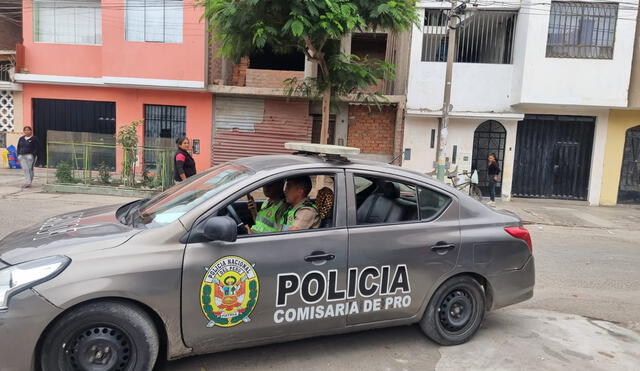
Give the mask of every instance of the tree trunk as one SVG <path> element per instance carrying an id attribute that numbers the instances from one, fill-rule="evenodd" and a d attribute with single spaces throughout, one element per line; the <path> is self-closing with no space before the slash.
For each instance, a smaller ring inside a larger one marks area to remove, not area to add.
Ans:
<path id="1" fill-rule="evenodd" d="M 320 137 L 320 144 L 327 144 L 328 140 L 329 132 L 330 110 L 331 88 L 329 85 L 323 92 L 322 101 L 322 119 Z"/>

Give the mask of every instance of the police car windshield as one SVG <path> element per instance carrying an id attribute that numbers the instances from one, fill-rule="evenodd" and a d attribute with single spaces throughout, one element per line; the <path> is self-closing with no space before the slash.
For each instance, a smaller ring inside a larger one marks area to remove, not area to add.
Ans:
<path id="1" fill-rule="evenodd" d="M 141 205 L 139 212 L 139 218 L 141 223 L 148 225 L 166 225 L 176 220 L 180 217 L 226 188 L 235 184 L 255 173 L 253 171 L 245 167 L 234 164 L 225 164 L 210 169 L 186 180 L 158 195 Z"/>

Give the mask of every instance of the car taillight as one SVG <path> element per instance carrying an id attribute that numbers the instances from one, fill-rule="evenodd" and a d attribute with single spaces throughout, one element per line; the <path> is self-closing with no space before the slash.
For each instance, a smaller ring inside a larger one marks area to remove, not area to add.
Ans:
<path id="1" fill-rule="evenodd" d="M 522 240 L 527 243 L 529 249 L 533 254 L 533 247 L 531 237 L 529 231 L 523 226 L 518 226 L 516 227 L 506 227 L 504 228 L 507 233 L 514 237 Z"/>

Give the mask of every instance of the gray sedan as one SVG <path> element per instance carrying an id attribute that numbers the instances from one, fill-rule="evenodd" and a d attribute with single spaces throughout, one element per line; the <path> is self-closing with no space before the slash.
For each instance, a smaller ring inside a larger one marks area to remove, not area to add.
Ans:
<path id="1" fill-rule="evenodd" d="M 415 172 L 385 164 L 305 153 L 294 155 L 249 157 L 214 167 L 152 198 L 118 206 L 98 208 L 58 216 L 7 236 L 0 243 L 0 370 L 151 370 L 158 357 L 175 359 L 187 356 L 316 336 L 417 323 L 429 338 L 442 345 L 460 344 L 470 339 L 480 327 L 486 312 L 532 298 L 535 278 L 531 239 L 518 217 L 489 208 L 450 187 Z M 311 187 L 301 187 L 309 227 L 285 228 L 298 222 L 297 206 L 285 203 L 292 197 L 282 192 L 262 193 L 265 185 L 305 180 Z M 269 231 L 256 230 L 256 209 L 264 214 Z M 282 210 L 271 209 L 277 199 L 282 202 Z"/>

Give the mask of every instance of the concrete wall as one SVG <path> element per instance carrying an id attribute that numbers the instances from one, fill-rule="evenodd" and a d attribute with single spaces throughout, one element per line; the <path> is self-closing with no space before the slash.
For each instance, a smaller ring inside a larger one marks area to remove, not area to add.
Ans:
<path id="1" fill-rule="evenodd" d="M 511 105 L 534 104 L 547 104 L 604 107 L 625 107 L 627 103 L 627 89 L 630 79 L 638 0 L 621 4 L 616 29 L 613 60 L 565 58 L 546 58 L 546 48 L 551 0 L 506 0 L 484 8 L 521 8 L 518 17 L 514 43 L 513 65 L 455 63 L 453 69 L 452 102 L 454 111 L 493 112 L 523 112 L 520 108 Z M 414 26 L 412 37 L 411 62 L 408 95 L 408 110 L 437 111 L 441 110 L 444 87 L 445 62 L 421 62 L 423 29 Z M 448 7 L 440 2 L 423 2 L 418 3 L 419 7 L 439 8 Z M 421 24 L 424 12 L 420 10 Z"/>
<path id="2" fill-rule="evenodd" d="M 627 2 L 620 5 L 616 27 L 614 51 L 613 59 L 546 58 L 546 48 L 549 19 L 550 0 L 524 0 L 522 6 L 527 8 L 519 13 L 515 44 L 514 64 L 516 71 L 512 104 L 532 103 L 539 104 L 561 104 L 582 106 L 627 107 L 627 89 L 630 79 L 638 1 L 632 1 L 633 7 Z"/>
<path id="3" fill-rule="evenodd" d="M 618 194 L 626 133 L 628 129 L 640 125 L 640 111 L 634 110 L 610 110 L 606 139 L 606 147 L 604 155 L 604 162 L 600 201 L 600 205 L 617 205 Z"/>
<path id="4" fill-rule="evenodd" d="M 433 164 L 436 160 L 438 118 L 408 116 L 405 122 L 404 148 L 411 148 L 411 160 L 405 160 L 402 166 L 424 173 L 434 170 Z M 486 119 L 451 119 L 448 128 L 448 136 L 446 148 L 446 155 L 451 159 L 453 146 L 457 146 L 456 164 L 452 164 L 451 169 L 457 165 L 459 174 L 464 170 L 470 171 L 473 152 L 473 141 L 475 131 L 479 125 L 486 121 Z M 502 198 L 507 201 L 510 197 L 515 153 L 515 146 L 517 130 L 517 120 L 507 120 L 495 119 L 505 127 L 507 133 L 504 158 L 499 160 L 502 171 Z M 432 129 L 436 129 L 436 137 L 434 141 L 434 148 L 430 147 Z M 468 161 L 464 160 L 465 155 Z"/>
<path id="5" fill-rule="evenodd" d="M 511 96 L 513 65 L 494 64 L 456 63 L 453 67 L 452 84 L 452 99 L 453 111 L 460 112 L 468 111 L 475 112 L 514 112 L 510 105 L 512 100 Z M 409 81 L 407 97 L 407 110 L 440 111 L 442 108 L 446 63 L 442 62 L 425 62 L 421 61 L 423 33 L 421 28 L 414 27 L 411 37 L 412 43 L 410 58 Z M 419 10 L 420 19 L 419 24 L 424 24 L 424 10 Z M 442 7 L 442 3 L 430 4 L 430 7 Z"/>
<path id="6" fill-rule="evenodd" d="M 200 18 L 204 8 L 195 5 L 194 0 L 185 0 L 183 12 L 183 41 L 179 43 L 135 42 L 125 40 L 125 9 L 121 0 L 102 0 L 102 45 L 81 45 L 34 42 L 33 35 L 33 8 L 31 0 L 24 0 L 23 5 L 23 34 L 25 50 L 25 66 L 31 74 L 85 77 L 100 77 L 104 76 L 115 77 L 200 81 L 205 85 L 206 53 L 205 23 Z"/>

